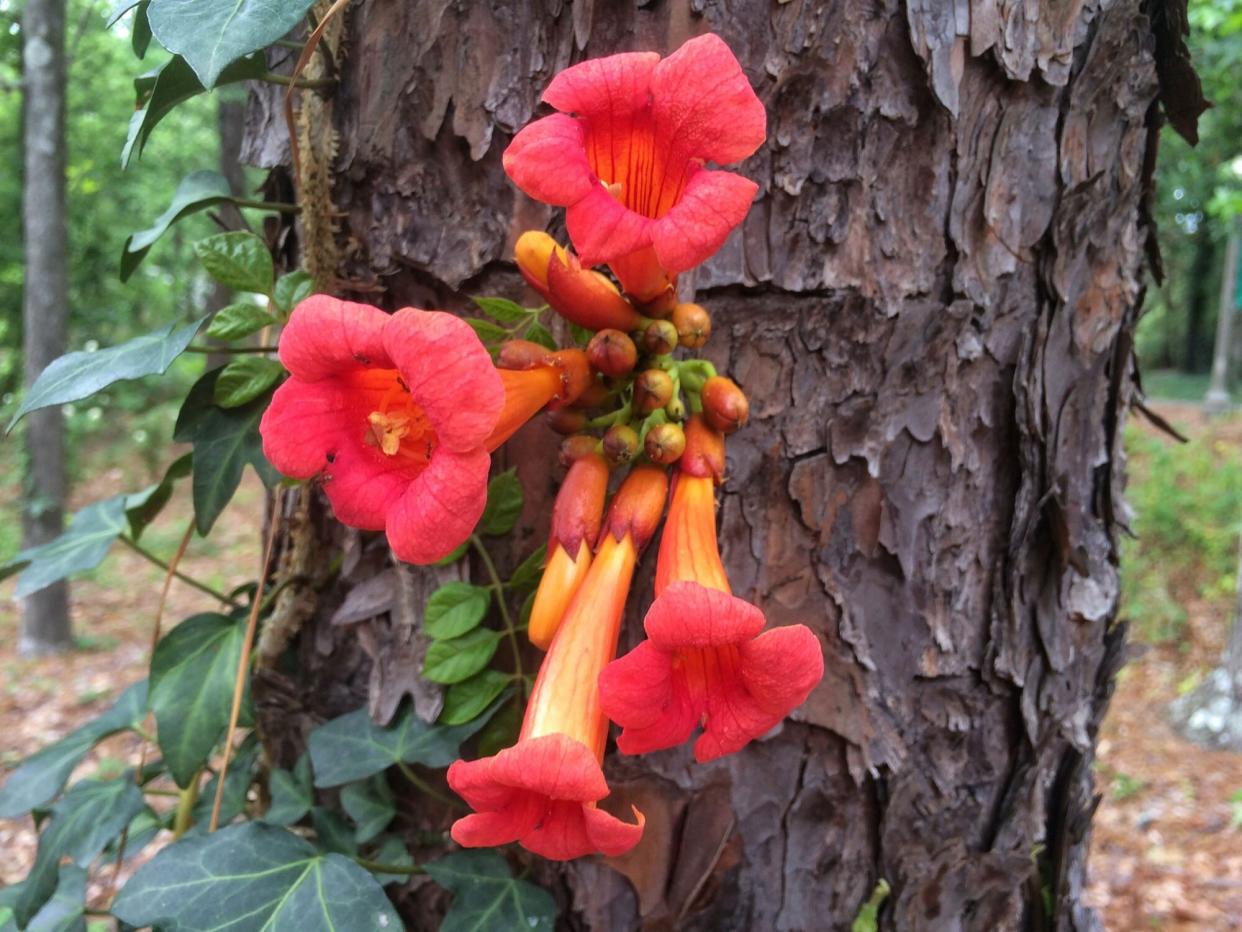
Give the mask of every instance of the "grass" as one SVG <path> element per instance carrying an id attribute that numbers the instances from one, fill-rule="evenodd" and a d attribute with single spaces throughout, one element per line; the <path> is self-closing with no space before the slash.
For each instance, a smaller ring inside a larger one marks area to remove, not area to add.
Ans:
<path id="1" fill-rule="evenodd" d="M 1154 400 L 1189 402 L 1202 402 L 1208 390 L 1211 375 L 1206 373 L 1192 374 L 1174 370 L 1155 370 L 1143 373 L 1142 379 L 1143 387 L 1148 398 Z M 1236 386 L 1230 393 L 1235 403 L 1242 400 Z"/>

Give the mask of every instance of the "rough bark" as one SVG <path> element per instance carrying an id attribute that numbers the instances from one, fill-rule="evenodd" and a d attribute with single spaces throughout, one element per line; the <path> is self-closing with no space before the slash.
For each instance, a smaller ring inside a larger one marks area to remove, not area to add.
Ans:
<path id="1" fill-rule="evenodd" d="M 743 228 L 685 286 L 715 317 L 710 356 L 749 392 L 753 422 L 730 441 L 720 534 L 734 589 L 759 601 L 772 623 L 806 622 L 821 636 L 828 668 L 823 685 L 777 734 L 711 766 L 694 766 L 687 749 L 607 762 L 616 807 L 635 801 L 649 819 L 643 846 L 621 862 L 534 867 L 559 895 L 566 927 L 598 929 L 846 929 L 880 878 L 893 888 L 879 915 L 882 929 L 1094 928 L 1096 920 L 1082 904 L 1095 737 L 1124 651 L 1124 628 L 1116 622 L 1118 538 L 1124 523 L 1122 421 L 1133 391 L 1132 338 L 1150 229 L 1145 208 L 1158 125 L 1157 78 L 1189 85 L 1177 5 L 1104 2 L 734 2 L 479 4 L 360 4 L 349 13 L 333 110 L 339 141 L 332 198 L 339 211 L 343 290 L 382 304 L 462 307 L 466 293 L 522 293 L 507 257 L 520 230 L 548 225 L 563 236 L 553 210 L 520 197 L 502 174 L 499 157 L 511 134 L 536 112 L 538 96 L 553 72 L 584 57 L 637 48 L 667 51 L 710 29 L 731 43 L 769 112 L 769 143 L 743 167 L 762 190 Z M 350 627 L 330 623 L 349 591 L 387 570 L 383 543 L 351 537 L 341 576 L 322 596 L 296 642 L 298 673 L 268 671 L 256 693 L 269 742 L 286 762 L 315 722 L 366 703 L 381 711 L 403 687 L 371 674 L 370 647 L 400 638 L 393 591 Z M 501 458 L 517 465 L 529 493 L 518 554 L 546 533 L 554 444 L 535 424 Z M 248 154 L 270 168 L 288 161 L 277 98 L 253 100 Z M 635 643 L 650 594 L 650 566 L 639 574 L 622 649 Z M 403 902 L 414 928 L 433 928 L 434 894 L 419 886 Z M 326 556 L 346 538 L 325 521 L 317 537 Z M 1196 99 L 1169 110 L 1193 129 Z"/>
<path id="2" fill-rule="evenodd" d="M 23 306 L 25 384 L 30 385 L 51 361 L 66 352 L 68 306 L 66 269 L 64 96 L 65 92 L 65 0 L 28 0 L 22 20 L 24 145 L 23 212 L 25 259 Z M 66 487 L 62 412 L 58 406 L 30 413 L 25 422 L 26 467 L 22 516 L 22 546 L 37 546 L 58 536 L 63 530 Z M 23 599 L 20 611 L 19 653 L 31 655 L 65 650 L 72 646 L 67 583 L 60 581 Z"/>

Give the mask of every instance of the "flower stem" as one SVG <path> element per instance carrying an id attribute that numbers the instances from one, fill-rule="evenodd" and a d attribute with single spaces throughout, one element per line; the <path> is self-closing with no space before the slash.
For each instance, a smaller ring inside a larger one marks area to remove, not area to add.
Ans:
<path id="1" fill-rule="evenodd" d="M 174 569 L 171 575 L 188 585 L 212 597 L 225 604 L 238 607 L 239 603 L 224 594 L 197 580 L 179 571 Z M 170 571 L 170 565 L 139 544 L 127 535 L 120 535 L 119 539 L 137 553 L 166 572 Z"/>
<path id="2" fill-rule="evenodd" d="M 505 600 L 504 585 L 497 571 L 495 564 L 478 534 L 472 534 L 470 540 L 479 555 L 490 578 L 496 594 L 496 598 L 510 643 L 516 674 L 521 675 L 523 671 L 520 646 L 517 636 L 515 624 Z"/>
<path id="3" fill-rule="evenodd" d="M 397 766 L 401 773 L 409 782 L 426 795 L 450 807 L 461 808 L 460 804 L 455 800 L 442 794 L 417 775 L 409 765 L 399 760 Z"/>
<path id="4" fill-rule="evenodd" d="M 589 428 L 602 428 L 609 427 L 618 423 L 625 423 L 629 421 L 632 413 L 632 403 L 626 402 L 622 407 L 614 411 L 589 420 L 586 425 Z"/>

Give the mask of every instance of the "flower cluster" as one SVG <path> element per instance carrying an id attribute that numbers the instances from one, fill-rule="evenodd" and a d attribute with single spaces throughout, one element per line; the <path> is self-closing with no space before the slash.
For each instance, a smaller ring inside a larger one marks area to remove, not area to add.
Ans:
<path id="1" fill-rule="evenodd" d="M 544 654 L 516 744 L 487 758 L 453 763 L 447 782 L 475 811 L 454 823 L 452 837 L 464 847 L 517 843 L 550 859 L 623 854 L 641 839 L 644 817 L 621 818 L 598 807 L 609 791 L 602 767 L 610 721 L 621 727 L 616 745 L 624 755 L 673 748 L 699 733 L 692 750 L 700 763 L 738 751 L 776 726 L 821 681 L 824 661 L 817 637 L 803 624 L 770 628 L 759 608 L 732 594 L 716 542 L 717 492 L 725 473 L 725 437 L 746 424 L 750 408 L 739 386 L 693 355 L 711 336 L 711 316 L 702 306 L 677 300 L 677 276 L 711 256 L 743 219 L 757 189 L 753 181 L 704 163 L 733 164 L 754 152 L 765 139 L 765 111 L 725 42 L 710 34 L 689 41 L 668 58 L 638 52 L 583 62 L 556 75 L 543 96 L 558 112 L 525 126 L 503 155 L 507 173 L 528 196 L 564 208 L 574 252 L 540 230 L 523 233 L 515 245 L 516 262 L 527 282 L 563 318 L 593 333 L 585 347 L 556 351 L 516 339 L 500 346 L 495 360 L 468 325 L 448 313 L 407 309 L 391 313 L 318 295 L 296 308 L 279 344 L 289 373 L 260 425 L 267 456 L 286 476 L 321 479 L 339 520 L 356 527 L 385 530 L 395 556 L 415 564 L 440 560 L 468 538 L 484 509 L 490 453 L 545 407 L 568 471 L 554 505 L 546 564 L 529 613 L 528 637 Z M 663 523 L 656 565 L 655 599 L 644 619 L 646 639 L 622 658 L 615 653 L 636 564 Z"/>

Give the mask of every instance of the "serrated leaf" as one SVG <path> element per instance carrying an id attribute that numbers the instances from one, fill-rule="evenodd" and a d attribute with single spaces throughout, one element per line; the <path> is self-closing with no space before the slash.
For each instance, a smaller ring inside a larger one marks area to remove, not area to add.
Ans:
<path id="1" fill-rule="evenodd" d="M 488 316 L 503 324 L 514 324 L 522 321 L 530 316 L 530 311 L 518 304 L 510 300 L 497 297 L 475 297 L 471 300 Z"/>
<path id="2" fill-rule="evenodd" d="M 194 245 L 195 252 L 203 266 L 214 279 L 229 288 L 239 291 L 269 294 L 272 289 L 274 272 L 271 254 L 262 239 L 252 233 L 241 231 L 232 231 L 214 235 L 198 241 Z"/>
<path id="3" fill-rule="evenodd" d="M 424 615 L 424 629 L 432 638 L 439 639 L 459 637 L 479 625 L 486 615 L 491 601 L 491 589 L 462 582 L 449 582 L 437 589 L 428 600 Z"/>
<path id="4" fill-rule="evenodd" d="M 156 241 L 167 231 L 170 226 L 185 216 L 234 199 L 228 180 L 218 172 L 207 170 L 200 170 L 185 176 L 179 184 L 168 207 L 148 228 L 128 236 L 123 247 L 120 263 L 120 281 L 127 281 Z"/>
<path id="5" fill-rule="evenodd" d="M 525 331 L 523 338 L 540 345 L 550 350 L 554 350 L 558 349 L 555 339 L 550 330 L 545 326 L 537 321 L 532 321 Z"/>
<path id="6" fill-rule="evenodd" d="M 75 352 L 59 357 L 46 367 L 27 392 L 5 431 L 10 431 L 25 414 L 38 409 L 83 399 L 118 381 L 135 379 L 154 374 L 163 374 L 191 342 L 206 318 L 200 318 L 187 325 L 172 324 L 116 346 L 91 352 Z"/>
<path id="7" fill-rule="evenodd" d="M 508 582 L 508 586 L 514 591 L 520 594 L 528 592 L 538 587 L 542 574 L 546 557 L 546 543 L 531 553 L 513 572 Z"/>
<path id="8" fill-rule="evenodd" d="M 340 795 L 341 805 L 355 825 L 354 840 L 361 845 L 373 839 L 386 829 L 396 814 L 394 796 L 385 777 L 381 772 L 364 781 L 351 783 L 343 788 Z"/>
<path id="9" fill-rule="evenodd" d="M 487 715 L 465 726 L 449 727 L 428 724 L 417 718 L 407 704 L 390 726 L 382 727 L 373 724 L 366 709 L 361 709 L 328 722 L 311 732 L 308 743 L 316 787 L 333 787 L 367 778 L 399 763 L 413 763 L 432 768 L 445 767 L 458 758 L 460 744 L 481 728 L 487 722 Z"/>
<path id="10" fill-rule="evenodd" d="M 483 343 L 488 344 L 495 344 L 508 340 L 511 335 L 507 330 L 490 321 L 477 318 L 465 318 L 465 322 L 473 329 Z"/>
<path id="11" fill-rule="evenodd" d="M 440 932 L 490 932 L 501 929 L 543 930 L 550 932 L 555 928 L 555 901 L 546 890 L 514 877 L 505 859 L 498 854 L 488 851 L 458 851 L 424 865 L 427 872 L 437 883 L 454 893 L 453 902 L 440 927 Z"/>
<path id="12" fill-rule="evenodd" d="M 244 633 L 244 621 L 213 613 L 204 613 L 185 619 L 159 641 L 151 661 L 150 706 L 156 717 L 158 742 L 170 773 L 179 786 L 186 787 L 206 762 L 225 729 L 230 716 L 235 675 L 240 658 Z"/>
<path id="13" fill-rule="evenodd" d="M 192 472 L 192 454 L 186 453 L 170 464 L 160 482 L 152 485 L 141 491 L 127 495 L 125 499 L 125 513 L 129 524 L 130 534 L 135 540 L 139 539 L 144 530 L 170 500 L 175 483 Z"/>
<path id="14" fill-rule="evenodd" d="M 153 34 L 164 48 L 185 58 L 205 88 L 213 87 L 226 67 L 239 58 L 262 49 L 281 38 L 300 22 L 314 0 L 151 0 L 148 15 Z"/>
<path id="15" fill-rule="evenodd" d="M 145 805 L 142 794 L 132 777 L 132 773 L 113 780 L 83 780 L 73 786 L 53 807 L 51 818 L 42 831 L 35 860 L 14 908 L 18 925 L 24 927 L 52 895 L 57 885 L 59 864 L 62 858 L 69 857 L 80 867 L 86 867 Z"/>
<path id="16" fill-rule="evenodd" d="M 254 304 L 244 302 L 229 305 L 216 312 L 205 332 L 206 336 L 225 341 L 237 340 L 277 323 L 274 317 Z"/>
<path id="17" fill-rule="evenodd" d="M 276 282 L 273 289 L 273 302 L 278 309 L 287 312 L 314 292 L 314 279 L 305 271 L 298 269 L 281 276 Z"/>
<path id="18" fill-rule="evenodd" d="M 314 803 L 309 756 L 304 753 L 300 758 L 292 771 L 277 768 L 270 772 L 268 782 L 271 804 L 262 819 L 272 824 L 287 826 L 295 823 L 304 817 Z"/>
<path id="19" fill-rule="evenodd" d="M 299 932 L 356 932 L 401 929 L 401 921 L 376 880 L 350 859 L 334 853 L 320 854 L 311 844 L 284 829 L 260 823 L 242 823 L 206 836 L 187 838 L 166 848 L 132 877 L 111 905 L 114 916 L 134 927 L 154 926 L 165 932 L 245 932 L 262 929 L 295 929 Z"/>
<path id="20" fill-rule="evenodd" d="M 126 529 L 125 508 L 126 495 L 119 495 L 87 506 L 76 513 L 66 531 L 58 537 L 44 544 L 22 550 L 0 567 L 0 580 L 20 572 L 15 591 L 17 597 L 22 598 L 72 574 L 93 568 L 102 562 L 113 542 Z"/>
<path id="21" fill-rule="evenodd" d="M 231 361 L 224 367 L 216 381 L 213 395 L 215 403 L 222 408 L 237 408 L 253 400 L 271 389 L 284 375 L 285 370 L 277 360 L 256 356 L 246 356 Z"/>
<path id="22" fill-rule="evenodd" d="M 0 791 L 0 819 L 15 819 L 34 809 L 42 806 L 58 795 L 75 767 L 93 746 L 106 737 L 139 724 L 145 716 L 147 703 L 147 682 L 143 680 L 129 687 L 103 715 L 81 726 L 63 738 L 25 759 L 8 777 Z"/>
<path id="23" fill-rule="evenodd" d="M 486 506 L 478 526 L 479 533 L 498 536 L 508 533 L 515 525 L 521 513 L 524 503 L 524 496 L 521 484 L 516 475 L 516 470 L 511 468 L 492 479 L 488 484 Z"/>
<path id="24" fill-rule="evenodd" d="M 446 690 L 444 706 L 439 717 L 438 721 L 446 725 L 459 725 L 472 721 L 494 702 L 497 698 L 513 680 L 512 674 L 488 669 L 451 686 Z"/>
<path id="25" fill-rule="evenodd" d="M 427 651 L 422 672 L 424 677 L 433 682 L 445 684 L 455 684 L 470 677 L 487 665 L 496 651 L 502 632 L 479 628 L 457 638 L 433 641 Z"/>

